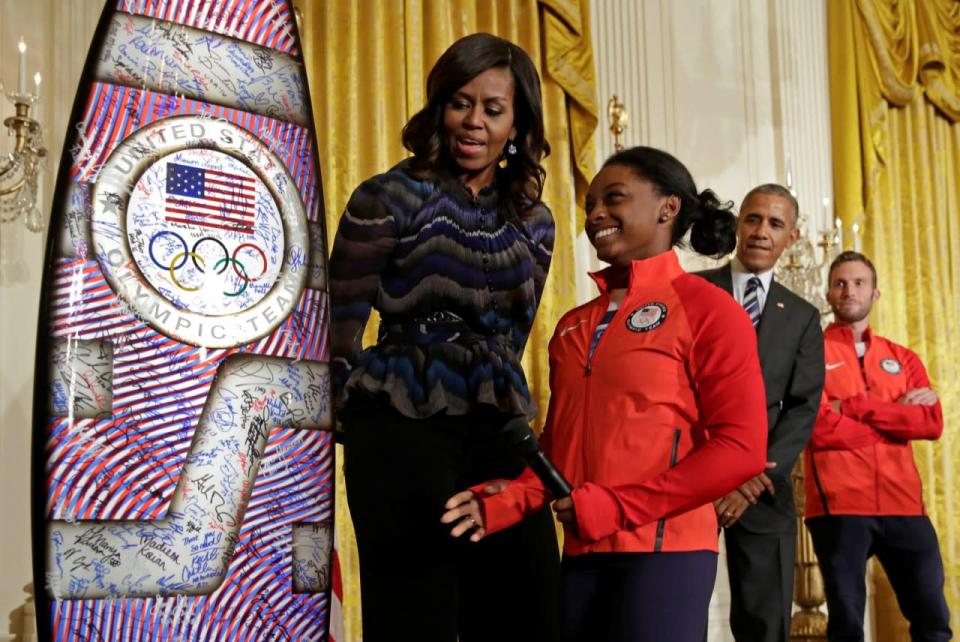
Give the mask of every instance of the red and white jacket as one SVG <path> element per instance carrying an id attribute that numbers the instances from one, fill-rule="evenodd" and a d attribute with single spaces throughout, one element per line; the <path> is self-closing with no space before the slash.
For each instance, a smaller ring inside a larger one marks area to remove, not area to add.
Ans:
<path id="1" fill-rule="evenodd" d="M 565 553 L 717 550 L 717 520 L 711 502 L 764 470 L 767 432 L 767 414 L 755 332 L 744 310 L 727 293 L 699 277 L 685 273 L 672 250 L 634 264 L 625 298 L 599 341 L 592 358 L 588 358 L 592 336 L 610 304 L 605 270 L 593 275 L 602 295 L 562 316 L 549 345 L 551 398 L 542 442 L 543 449 L 572 485 L 579 537 L 566 532 Z M 551 499 L 529 468 L 502 493 L 481 498 L 489 533 L 513 524 Z"/>
<path id="2" fill-rule="evenodd" d="M 918 439 L 938 440 L 943 430 L 942 410 L 939 402 L 932 406 L 900 404 L 896 401 L 910 389 L 929 387 L 930 383 L 922 362 L 911 350 L 875 335 L 868 328 L 863 336 L 867 346 L 862 367 L 856 353 L 852 332 L 847 326 L 832 324 L 824 331 L 825 382 L 820 409 L 805 458 L 806 518 L 827 515 L 925 515 L 920 477 L 917 471 L 910 441 Z M 833 411 L 830 401 L 842 401 L 840 412 Z"/>

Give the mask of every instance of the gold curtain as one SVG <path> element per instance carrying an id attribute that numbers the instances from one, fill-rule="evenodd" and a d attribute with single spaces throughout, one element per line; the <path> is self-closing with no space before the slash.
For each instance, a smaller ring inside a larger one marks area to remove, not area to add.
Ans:
<path id="1" fill-rule="evenodd" d="M 546 132 L 553 151 L 544 163 L 547 175 L 543 199 L 552 210 L 556 221 L 556 241 L 550 275 L 523 361 L 530 388 L 542 411 L 546 409 L 548 394 L 546 344 L 560 315 L 575 304 L 574 240 L 583 220 L 576 203 L 581 201 L 593 172 L 594 146 L 591 138 L 598 119 L 587 0 L 297 0 L 302 19 L 301 31 L 319 147 L 328 238 L 332 241 L 340 215 L 352 191 L 362 180 L 384 171 L 407 155 L 399 139 L 402 127 L 425 103 L 426 77 L 437 58 L 454 40 L 473 32 L 489 32 L 511 40 L 528 52 L 538 67 L 542 78 Z M 355 544 L 343 487 L 342 471 L 338 468 L 336 478 L 336 523 L 343 584 L 343 641 L 359 640 L 361 631 L 358 571 Z M 371 340 L 376 319 L 371 320 L 366 337 Z"/>
<path id="2" fill-rule="evenodd" d="M 944 408 L 945 431 L 939 442 L 916 442 L 913 451 L 924 482 L 924 500 L 938 534 L 947 577 L 946 590 L 955 632 L 960 619 L 960 497 L 954 489 L 955 469 L 960 462 L 960 255 L 960 3 L 955 0 L 831 0 L 827 3 L 834 183 L 837 211 L 847 225 L 847 239 L 854 221 L 864 228 L 863 250 L 876 264 L 881 295 L 873 317 L 873 325 L 879 333 L 915 350 L 924 362 Z M 878 640 L 909 640 L 895 602 L 878 572 L 877 602 Z"/>

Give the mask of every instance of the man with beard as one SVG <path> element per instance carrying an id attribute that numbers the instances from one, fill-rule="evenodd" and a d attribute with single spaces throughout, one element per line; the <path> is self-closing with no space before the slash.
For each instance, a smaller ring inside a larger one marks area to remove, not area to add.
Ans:
<path id="1" fill-rule="evenodd" d="M 876 269 L 861 253 L 843 252 L 830 264 L 827 298 L 836 318 L 825 332 L 825 388 L 805 463 L 806 521 L 822 571 L 829 613 L 828 632 L 829 640 L 863 640 L 866 561 L 875 554 L 886 572 L 904 615 L 909 620 L 912 640 L 935 641 L 951 639 L 948 608 L 943 594 L 944 570 L 936 534 L 923 505 L 921 484 L 910 444 L 916 439 L 938 440 L 943 430 L 942 409 L 919 358 L 911 350 L 871 333 L 868 316 L 878 297 Z"/>
<path id="2" fill-rule="evenodd" d="M 775 281 L 772 274 L 778 258 L 799 237 L 797 201 L 789 190 L 777 184 L 764 184 L 753 189 L 744 197 L 738 217 L 736 256 L 728 265 L 698 274 L 731 294 L 746 310 L 755 325 L 767 404 L 768 431 L 767 470 L 714 503 L 719 525 L 724 527 L 731 595 L 730 626 L 737 642 L 785 642 L 789 639 L 797 521 L 793 498 L 791 475 L 794 463 L 809 439 L 819 405 L 823 381 L 823 338 L 817 309 Z"/>

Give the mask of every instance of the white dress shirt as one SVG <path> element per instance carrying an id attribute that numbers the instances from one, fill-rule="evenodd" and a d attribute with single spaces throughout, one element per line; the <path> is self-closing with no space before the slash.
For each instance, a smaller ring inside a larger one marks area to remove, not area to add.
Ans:
<path id="1" fill-rule="evenodd" d="M 743 305 L 744 298 L 747 285 L 750 278 L 754 276 L 758 277 L 761 283 L 761 287 L 757 289 L 757 294 L 760 313 L 762 314 L 766 301 L 768 292 L 773 279 L 773 268 L 764 272 L 755 274 L 746 269 L 736 256 L 731 260 L 731 267 L 733 291 L 733 295 L 737 302 Z"/>

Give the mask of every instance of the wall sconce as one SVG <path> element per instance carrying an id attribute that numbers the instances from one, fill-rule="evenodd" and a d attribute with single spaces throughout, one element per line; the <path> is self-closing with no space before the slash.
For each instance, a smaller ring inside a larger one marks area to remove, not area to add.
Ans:
<path id="1" fill-rule="evenodd" d="M 27 92 L 26 45 L 22 38 L 18 45 L 19 59 L 18 90 L 4 94 L 15 107 L 15 114 L 3 121 L 9 135 L 15 135 L 14 148 L 12 152 L 0 157 L 0 223 L 11 223 L 23 215 L 25 225 L 31 232 L 41 232 L 45 226 L 44 219 L 37 206 L 38 176 L 42 166 L 41 160 L 48 153 L 43 144 L 43 133 L 40 124 L 30 116 L 31 108 L 39 103 L 40 73 L 34 76 L 35 89 L 32 94 Z"/>
<path id="2" fill-rule="evenodd" d="M 610 130 L 614 138 L 614 151 L 618 152 L 623 150 L 623 146 L 621 142 L 621 137 L 628 126 L 628 114 L 625 105 L 618 99 L 616 95 L 612 95 L 608 103 L 607 110 L 608 119 L 610 126 Z"/>

